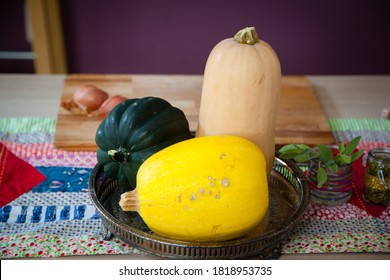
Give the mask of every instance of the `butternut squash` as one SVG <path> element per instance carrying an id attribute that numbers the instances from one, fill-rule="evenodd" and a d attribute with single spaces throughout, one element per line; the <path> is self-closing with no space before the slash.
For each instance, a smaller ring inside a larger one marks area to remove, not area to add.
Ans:
<path id="1" fill-rule="evenodd" d="M 137 186 L 135 190 L 122 194 L 119 204 L 124 211 L 137 211 L 151 230 L 160 235 L 178 240 L 195 241 L 220 241 L 235 238 L 247 233 L 256 227 L 265 217 L 269 207 L 268 188 L 264 154 L 255 144 L 244 138 L 235 136 L 209 136 L 185 140 L 161 150 L 146 160 L 141 166 L 137 175 Z"/>
<path id="2" fill-rule="evenodd" d="M 235 37 L 223 40 L 214 47 L 209 56 L 205 68 L 199 115 L 199 122 L 196 133 L 196 137 L 208 135 L 217 135 L 221 134 L 241 136 L 250 140 L 260 147 L 266 157 L 267 173 L 271 171 L 275 154 L 275 123 L 281 87 L 281 72 L 280 65 L 277 55 L 269 44 L 259 39 L 254 27 L 244 29 L 237 33 Z"/>

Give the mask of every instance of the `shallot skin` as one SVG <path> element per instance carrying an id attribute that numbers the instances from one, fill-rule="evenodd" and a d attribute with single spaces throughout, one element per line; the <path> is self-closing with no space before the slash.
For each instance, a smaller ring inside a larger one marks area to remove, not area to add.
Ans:
<path id="1" fill-rule="evenodd" d="M 107 117 L 107 116 L 115 106 L 121 103 L 126 100 L 128 99 L 120 95 L 116 95 L 107 99 L 102 105 L 98 110 L 92 112 L 89 116 L 94 117 Z"/>
<path id="2" fill-rule="evenodd" d="M 124 97 L 119 95 L 114 95 L 116 96 L 113 96 L 104 101 L 104 102 L 97 110 L 90 113 L 89 116 L 94 117 L 103 117 L 105 118 L 111 111 L 114 107 L 123 102 L 128 99 Z"/>
<path id="3" fill-rule="evenodd" d="M 75 92 L 73 96 L 73 100 L 77 105 L 77 106 L 88 114 L 100 108 L 105 101 L 109 98 L 109 95 L 104 91 L 100 89 L 93 85 L 84 85 Z"/>
<path id="4" fill-rule="evenodd" d="M 71 99 L 63 100 L 61 102 L 61 106 L 69 111 L 74 111 L 74 109 L 80 110 L 85 113 L 89 117 L 100 117 L 98 118 L 106 117 L 113 108 L 120 103 L 128 99 L 124 97 L 117 95 L 110 97 L 108 93 L 104 91 L 93 85 L 84 85 L 75 91 Z"/>

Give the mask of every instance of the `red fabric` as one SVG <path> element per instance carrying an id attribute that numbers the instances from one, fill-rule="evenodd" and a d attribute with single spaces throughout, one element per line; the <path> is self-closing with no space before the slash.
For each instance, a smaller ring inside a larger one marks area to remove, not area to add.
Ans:
<path id="1" fill-rule="evenodd" d="M 21 159 L 16 156 L 11 152 L 0 142 L 0 207 L 2 207 L 33 188 L 35 186 L 47 178 L 34 167 L 28 163 Z"/>
<path id="2" fill-rule="evenodd" d="M 353 172 L 353 193 L 351 198 L 349 202 L 350 203 L 364 210 L 369 214 L 375 217 L 379 217 L 382 213 L 387 207 L 385 206 L 377 205 L 369 203 L 365 200 L 363 196 L 364 188 L 364 174 L 365 170 L 361 158 L 355 161 L 352 166 Z"/>

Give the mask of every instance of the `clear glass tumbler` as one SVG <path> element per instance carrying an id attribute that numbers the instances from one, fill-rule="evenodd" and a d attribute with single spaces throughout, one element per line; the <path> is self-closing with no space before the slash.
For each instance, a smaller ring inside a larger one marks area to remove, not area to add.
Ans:
<path id="1" fill-rule="evenodd" d="M 311 200 L 318 204 L 332 206 L 340 205 L 348 202 L 352 195 L 352 164 L 347 164 L 339 167 L 337 172 L 333 172 L 333 171 L 326 167 L 324 169 L 327 174 L 328 180 L 321 186 L 323 187 L 318 187 L 317 181 L 318 165 L 318 161 L 315 159 L 310 159 L 308 167 L 308 179 L 310 184 L 311 194 Z M 330 146 L 331 150 L 335 153 L 337 150 L 337 146 Z"/>

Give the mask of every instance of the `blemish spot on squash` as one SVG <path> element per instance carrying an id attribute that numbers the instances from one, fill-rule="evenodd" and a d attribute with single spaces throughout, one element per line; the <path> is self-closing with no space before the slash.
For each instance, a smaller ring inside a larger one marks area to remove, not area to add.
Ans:
<path id="1" fill-rule="evenodd" d="M 221 224 L 217 225 L 212 225 L 212 230 L 210 230 L 214 233 L 216 233 L 218 230 L 220 226 L 221 228 Z"/>
<path id="2" fill-rule="evenodd" d="M 228 178 L 223 178 L 221 181 L 221 185 L 224 187 L 228 187 L 230 184 L 230 182 Z"/>
<path id="3" fill-rule="evenodd" d="M 227 154 L 223 153 L 220 155 L 220 160 L 222 160 L 226 155 Z"/>
<path id="4" fill-rule="evenodd" d="M 178 202 L 181 203 L 182 201 L 182 196 L 180 194 L 178 197 Z"/>
<path id="5" fill-rule="evenodd" d="M 205 191 L 206 190 L 202 187 L 199 191 L 200 194 L 203 195 Z"/>
<path id="6" fill-rule="evenodd" d="M 258 83 L 258 85 L 260 85 L 265 77 L 265 74 L 263 74 L 259 80 Z"/>
<path id="7" fill-rule="evenodd" d="M 216 198 L 218 200 L 220 197 L 219 193 L 218 195 L 217 193 L 215 196 L 215 200 Z"/>
<path id="8" fill-rule="evenodd" d="M 195 193 L 192 193 L 190 197 L 190 200 L 193 200 L 191 201 L 196 200 L 197 197 L 196 197 Z"/>

